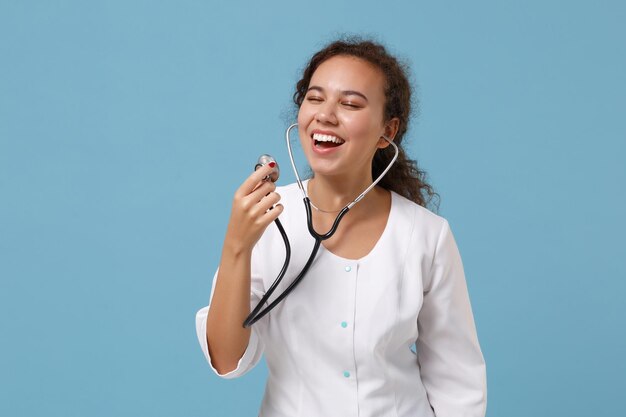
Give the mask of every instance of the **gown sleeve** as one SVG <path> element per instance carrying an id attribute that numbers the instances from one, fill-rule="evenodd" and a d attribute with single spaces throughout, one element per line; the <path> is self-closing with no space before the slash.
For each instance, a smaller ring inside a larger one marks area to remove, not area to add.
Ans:
<path id="1" fill-rule="evenodd" d="M 427 392 L 430 403 L 437 417 L 485 417 L 487 393 L 486 384 L 486 367 L 477 336 L 461 258 L 448 223 L 445 219 L 435 250 L 430 276 L 424 283 L 424 295 L 423 304 L 418 317 L 418 338 L 416 345 L 422 380 Z"/>
<path id="2" fill-rule="evenodd" d="M 261 319 L 252 326 L 248 346 L 240 359 L 236 368 L 228 373 L 221 374 L 213 367 L 208 347 L 206 335 L 207 318 L 210 305 L 214 293 L 218 275 L 216 270 L 213 281 L 209 303 L 209 305 L 199 310 L 196 314 L 196 332 L 200 346 L 209 365 L 216 375 L 226 379 L 230 379 L 240 377 L 252 369 L 259 361 L 263 353 L 264 347 L 260 336 L 261 328 L 267 325 L 267 320 Z M 251 310 L 255 307 L 262 297 L 264 293 L 263 286 L 263 281 L 259 274 L 258 262 L 254 259 L 258 257 L 253 250 L 251 284 Z"/>

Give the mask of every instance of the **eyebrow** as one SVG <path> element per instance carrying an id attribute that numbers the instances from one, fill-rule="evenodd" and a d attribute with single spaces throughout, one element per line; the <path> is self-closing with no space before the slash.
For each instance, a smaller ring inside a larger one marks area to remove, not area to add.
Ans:
<path id="1" fill-rule="evenodd" d="M 357 91 L 353 90 L 343 90 L 345 91 L 341 91 L 341 94 L 345 96 L 350 95 L 356 95 L 363 98 L 366 101 L 368 101 L 367 97 L 363 94 Z M 321 92 L 325 92 L 323 88 L 318 86 L 310 86 L 307 90 L 307 92 L 313 90 Z"/>

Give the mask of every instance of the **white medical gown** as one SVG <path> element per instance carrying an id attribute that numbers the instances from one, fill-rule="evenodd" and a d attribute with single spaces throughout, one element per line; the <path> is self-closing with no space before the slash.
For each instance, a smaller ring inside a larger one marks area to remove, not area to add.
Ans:
<path id="1" fill-rule="evenodd" d="M 270 313 L 253 325 L 249 344 L 236 369 L 220 376 L 226 378 L 240 377 L 256 365 L 265 353 L 269 374 L 260 413 L 264 417 L 484 417 L 486 408 L 486 371 L 474 324 L 461 258 L 448 223 L 445 219 L 393 192 L 391 210 L 384 232 L 370 253 L 358 260 L 346 259 L 335 255 L 322 246 L 308 273 L 296 289 Z M 315 242 L 307 231 L 306 216 L 301 194 L 296 184 L 278 188 L 284 210 L 280 217 L 291 242 L 292 258 L 287 274 L 271 299 L 278 295 L 303 267 Z M 255 247 L 252 254 L 251 309 L 255 306 L 281 269 L 285 254 L 283 241 L 276 227 L 271 224 Z M 206 337 L 207 306 L 198 311 L 196 318 L 197 335 L 207 361 L 211 364 Z M 410 349 L 415 342 L 417 353 Z"/>

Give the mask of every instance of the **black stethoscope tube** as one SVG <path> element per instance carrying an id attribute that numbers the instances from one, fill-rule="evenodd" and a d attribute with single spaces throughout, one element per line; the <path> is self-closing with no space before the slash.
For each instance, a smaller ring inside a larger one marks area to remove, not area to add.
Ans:
<path id="1" fill-rule="evenodd" d="M 243 324 L 244 328 L 251 326 L 268 313 L 295 289 L 309 270 L 319 250 L 322 241 L 328 239 L 335 233 L 342 218 L 349 211 L 349 207 L 344 207 L 338 214 L 329 231 L 324 234 L 317 233 L 313 227 L 311 205 L 309 198 L 305 197 L 304 202 L 307 218 L 307 223 L 310 234 L 314 237 L 315 241 L 313 249 L 306 263 L 301 271 L 291 284 L 273 301 L 262 311 L 262 306 L 266 303 L 284 276 L 290 261 L 291 250 L 288 238 L 283 226 L 278 218 L 274 221 L 280 232 L 285 244 L 286 252 L 286 258 L 282 268 L 279 274 L 252 312 L 248 316 Z"/>
<path id="2" fill-rule="evenodd" d="M 271 286 L 266 292 L 260 301 L 251 313 L 247 317 L 243 324 L 243 328 L 249 327 L 270 311 L 267 309 L 261 311 L 263 306 L 274 291 L 284 276 L 290 262 L 291 250 L 289 241 L 283 226 L 278 218 L 274 220 L 274 222 L 279 230 L 285 244 L 286 255 L 285 256 L 285 261 L 279 274 Z"/>

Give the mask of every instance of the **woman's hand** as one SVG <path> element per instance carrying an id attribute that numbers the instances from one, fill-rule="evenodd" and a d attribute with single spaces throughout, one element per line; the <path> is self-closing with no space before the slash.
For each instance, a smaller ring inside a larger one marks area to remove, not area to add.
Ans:
<path id="1" fill-rule="evenodd" d="M 268 164 L 261 167 L 249 176 L 235 193 L 229 223 L 227 229 L 224 245 L 236 253 L 250 252 L 269 224 L 275 220 L 283 211 L 283 205 L 277 204 L 281 196 L 273 190 L 277 189 L 274 182 L 262 180 L 271 173 L 272 169 Z"/>

